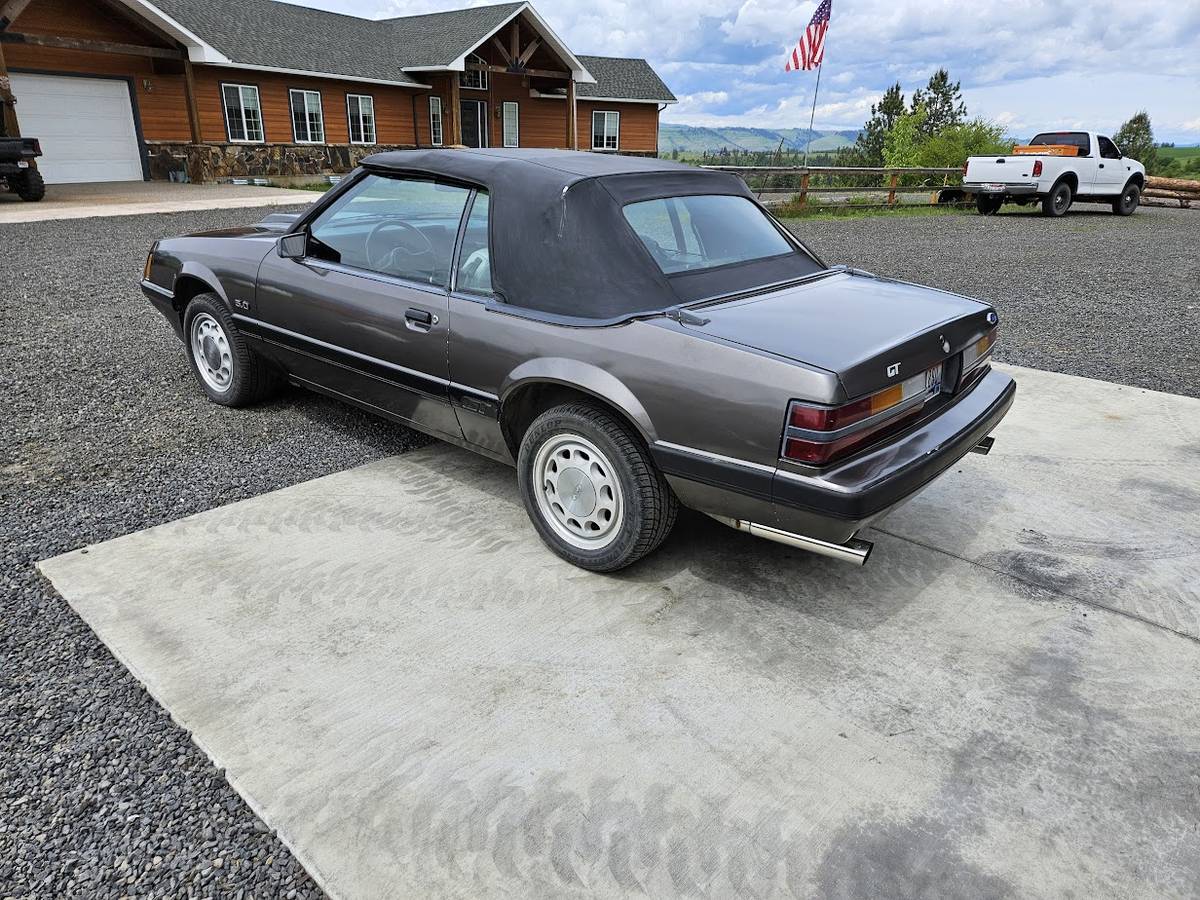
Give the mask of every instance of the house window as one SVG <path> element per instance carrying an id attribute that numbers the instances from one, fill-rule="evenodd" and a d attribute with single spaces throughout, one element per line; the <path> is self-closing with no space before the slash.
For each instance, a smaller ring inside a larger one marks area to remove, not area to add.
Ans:
<path id="1" fill-rule="evenodd" d="M 508 148 L 515 148 L 519 146 L 519 103 L 512 101 L 505 101 L 502 105 L 503 147 Z"/>
<path id="2" fill-rule="evenodd" d="M 254 85 L 222 84 L 222 92 L 228 139 L 232 142 L 251 142 L 260 143 L 264 141 L 263 122 L 258 87 Z"/>
<path id="3" fill-rule="evenodd" d="M 613 111 L 594 111 L 592 121 L 592 150 L 619 150 L 619 112 Z"/>
<path id="4" fill-rule="evenodd" d="M 476 69 L 468 69 L 459 73 L 459 82 L 460 88 L 483 90 L 488 90 L 488 71 Z M 477 54 L 470 54 L 467 59 L 468 64 L 487 65 L 487 61 Z"/>
<path id="5" fill-rule="evenodd" d="M 354 144 L 376 144 L 376 133 L 373 97 L 369 95 L 347 94 L 347 104 L 350 142 Z"/>
<path id="6" fill-rule="evenodd" d="M 431 141 L 432 146 L 442 146 L 443 142 L 443 128 L 441 99 L 438 97 L 429 97 L 429 104 Z"/>
<path id="7" fill-rule="evenodd" d="M 314 91 L 291 89 L 289 93 L 294 139 L 296 143 L 324 143 L 323 117 L 320 92 Z"/>

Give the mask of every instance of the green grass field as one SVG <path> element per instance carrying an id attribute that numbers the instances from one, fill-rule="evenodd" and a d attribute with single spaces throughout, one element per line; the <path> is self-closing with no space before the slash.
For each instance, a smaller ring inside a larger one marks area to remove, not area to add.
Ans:
<path id="1" fill-rule="evenodd" d="M 1200 158 L 1200 146 L 1190 146 L 1188 147 L 1159 147 L 1158 152 L 1159 158 L 1171 159 L 1188 160 L 1196 158 Z"/>

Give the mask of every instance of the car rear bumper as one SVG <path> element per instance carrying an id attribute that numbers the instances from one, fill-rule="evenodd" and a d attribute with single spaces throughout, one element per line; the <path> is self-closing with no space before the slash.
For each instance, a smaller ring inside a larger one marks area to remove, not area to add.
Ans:
<path id="1" fill-rule="evenodd" d="M 965 191 L 977 194 L 999 194 L 1016 196 L 1037 194 L 1038 190 L 1037 184 L 1016 183 L 979 182 L 977 183 L 964 183 L 961 188 Z"/>
<path id="2" fill-rule="evenodd" d="M 818 473 L 809 474 L 710 456 L 659 443 L 654 446 L 655 456 L 683 505 L 713 515 L 753 522 L 830 542 L 843 543 L 868 524 L 898 506 L 976 447 L 1003 418 L 1014 400 L 1016 384 L 1009 376 L 991 369 L 973 386 L 925 420 L 897 437 Z"/>

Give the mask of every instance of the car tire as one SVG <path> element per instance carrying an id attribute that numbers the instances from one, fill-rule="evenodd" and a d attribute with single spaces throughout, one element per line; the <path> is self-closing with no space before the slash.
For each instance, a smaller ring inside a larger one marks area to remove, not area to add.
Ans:
<path id="1" fill-rule="evenodd" d="M 29 168 L 19 175 L 11 177 L 9 183 L 10 187 L 22 200 L 32 202 L 40 201 L 45 195 L 45 183 L 40 171 L 34 168 Z"/>
<path id="2" fill-rule="evenodd" d="M 1003 198 L 985 194 L 981 194 L 976 196 L 976 206 L 980 215 L 995 215 L 999 210 L 1003 204 Z"/>
<path id="3" fill-rule="evenodd" d="M 1135 182 L 1131 181 L 1125 187 L 1120 195 L 1113 202 L 1112 208 L 1114 213 L 1120 216 L 1131 216 L 1138 206 L 1140 201 L 1141 187 Z"/>
<path id="4" fill-rule="evenodd" d="M 1072 204 L 1073 194 L 1070 184 L 1064 180 L 1054 185 L 1050 192 L 1042 200 L 1042 215 L 1052 217 L 1060 217 L 1066 213 Z"/>
<path id="5" fill-rule="evenodd" d="M 220 297 L 212 293 L 200 293 L 189 302 L 184 315 L 184 339 L 187 356 L 194 375 L 209 399 L 218 404 L 233 407 L 243 407 L 262 401 L 275 392 L 281 381 L 278 371 L 248 346 Z"/>
<path id="6" fill-rule="evenodd" d="M 598 572 L 611 572 L 627 567 L 656 549 L 668 535 L 677 517 L 678 502 L 638 433 L 600 405 L 581 402 L 554 407 L 538 416 L 523 435 L 518 456 L 518 480 L 526 510 L 543 542 L 560 557 L 581 568 Z"/>

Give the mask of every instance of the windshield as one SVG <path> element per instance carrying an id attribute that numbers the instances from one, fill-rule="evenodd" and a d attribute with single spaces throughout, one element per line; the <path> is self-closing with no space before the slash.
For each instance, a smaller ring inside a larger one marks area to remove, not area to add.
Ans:
<path id="1" fill-rule="evenodd" d="M 695 195 L 649 200 L 627 204 L 623 208 L 624 217 L 662 271 L 668 275 L 775 257 L 796 252 L 794 247 L 759 207 L 745 197 L 730 195 Z"/>

